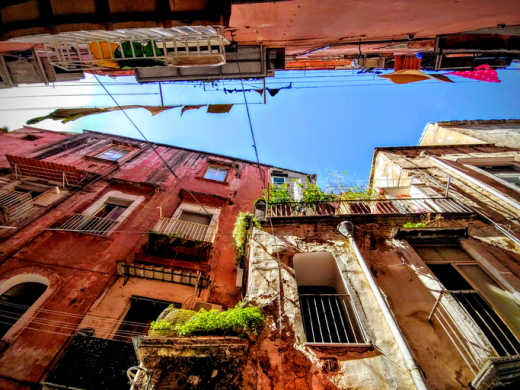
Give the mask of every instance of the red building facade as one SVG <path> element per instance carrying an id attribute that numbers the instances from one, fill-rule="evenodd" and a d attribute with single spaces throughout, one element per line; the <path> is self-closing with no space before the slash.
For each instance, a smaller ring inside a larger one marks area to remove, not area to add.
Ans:
<path id="1" fill-rule="evenodd" d="M 262 195 L 262 190 L 270 181 L 273 168 L 247 161 L 93 132 L 73 135 L 28 128 L 1 135 L 0 207 L 2 211 L 0 282 L 1 313 L 0 389 L 35 388 L 44 382 L 49 389 L 55 385 L 82 386 L 48 373 L 63 365 L 63 356 L 87 366 L 86 359 L 102 362 L 107 340 L 129 342 L 131 336 L 146 333 L 149 324 L 168 304 L 191 309 L 232 306 L 241 298 L 242 270 L 235 265 L 232 232 L 238 212 L 251 210 L 254 201 Z M 120 373 L 105 376 L 120 378 L 118 384 L 104 382 L 100 373 L 97 386 L 115 388 L 127 379 Z M 71 358 L 79 334 L 84 336 L 82 351 L 86 356 Z M 277 169 L 279 175 L 306 175 Z M 97 342 L 94 354 L 84 345 Z"/>

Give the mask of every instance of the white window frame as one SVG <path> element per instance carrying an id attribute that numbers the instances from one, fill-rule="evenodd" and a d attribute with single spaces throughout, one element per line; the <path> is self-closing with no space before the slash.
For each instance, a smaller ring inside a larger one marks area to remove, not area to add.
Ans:
<path id="1" fill-rule="evenodd" d="M 216 182 L 225 183 L 227 180 L 229 174 L 230 168 L 228 167 L 213 165 L 209 164 L 205 171 L 203 178 L 207 180 L 211 180 Z M 219 171 L 225 171 L 225 175 L 222 181 L 215 178 L 213 178 L 207 177 L 208 173 L 211 169 Z"/>
<path id="2" fill-rule="evenodd" d="M 344 294 L 354 317 L 350 318 L 348 313 L 343 313 L 345 316 L 346 325 L 350 325 L 350 332 L 356 333 L 351 322 L 354 321 L 362 340 L 357 342 L 343 343 L 339 342 L 312 342 L 306 341 L 305 344 L 311 346 L 351 346 L 360 348 L 371 347 L 370 339 L 365 326 L 366 321 L 358 301 L 348 280 L 346 280 L 339 262 L 335 254 L 330 251 L 324 251 L 320 252 L 313 252 L 298 255 L 315 256 L 330 256 L 333 262 L 333 267 L 335 271 L 335 284 L 344 290 L 339 292 L 336 287 L 336 294 Z M 299 309 L 301 320 L 302 331 L 307 339 L 307 333 L 305 333 L 303 316 L 301 304 L 299 302 Z M 300 285 L 296 277 L 296 283 L 299 288 Z M 308 278 L 314 279 L 314 276 L 308 276 Z M 300 295 L 298 292 L 298 298 L 300 301 Z M 325 283 L 324 286 L 331 284 L 329 283 Z"/>
<path id="3" fill-rule="evenodd" d="M 221 208 L 210 207 L 205 205 L 202 209 L 201 205 L 187 202 L 182 202 L 175 211 L 171 218 L 179 219 L 183 211 L 200 214 L 211 214 L 211 220 L 208 226 L 209 231 L 212 232 L 210 237 L 208 237 L 209 241 L 214 242 L 217 233 L 219 217 L 221 212 Z"/>
<path id="4" fill-rule="evenodd" d="M 520 168 L 519 156 L 503 157 L 492 157 L 480 158 L 467 158 L 457 159 L 457 162 L 464 164 L 464 166 L 482 175 L 486 176 L 515 191 L 520 193 L 520 187 L 505 180 L 498 175 L 488 172 L 485 170 L 480 168 L 480 166 L 489 166 L 512 165 L 516 166 Z M 520 171 L 518 175 L 520 178 Z"/>

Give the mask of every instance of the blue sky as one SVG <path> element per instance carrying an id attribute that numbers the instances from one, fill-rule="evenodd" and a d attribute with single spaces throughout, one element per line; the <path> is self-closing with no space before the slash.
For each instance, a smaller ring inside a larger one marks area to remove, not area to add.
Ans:
<path id="1" fill-rule="evenodd" d="M 416 145 L 426 123 L 447 120 L 520 118 L 520 70 L 515 67 L 499 71 L 500 84 L 488 83 L 452 76 L 453 84 L 436 81 L 424 81 L 406 85 L 396 85 L 387 80 L 371 75 L 359 75 L 352 71 L 277 72 L 276 77 L 267 79 L 268 87 L 288 86 L 291 80 L 293 88 L 281 90 L 275 97 L 268 96 L 266 105 L 262 104 L 264 99 L 255 92 L 246 92 L 261 162 L 318 174 L 323 185 L 334 172 L 346 172 L 347 181 L 351 183 L 367 182 L 374 146 Z M 179 108 L 154 116 L 141 109 L 127 111 L 150 140 L 154 141 L 254 160 L 254 153 L 242 93 L 224 94 L 223 88 L 242 88 L 237 81 L 204 86 L 188 84 L 163 84 L 163 94 L 167 105 L 186 104 L 237 103 L 228 114 L 207 114 L 205 108 L 186 112 L 181 118 Z M 91 76 L 74 84 L 67 82 L 65 86 L 33 87 L 25 86 L 0 92 L 0 126 L 6 124 L 12 129 L 19 127 L 29 118 L 47 113 L 52 109 L 36 110 L 27 108 L 50 107 L 105 106 L 113 104 Z M 137 133 L 121 112 L 117 112 L 83 118 L 67 125 L 47 120 L 36 125 L 43 128 L 73 131 L 87 129 L 139 138 Z M 101 77 L 120 104 L 160 104 L 157 84 L 135 85 L 132 77 L 113 79 Z M 245 88 L 262 87 L 259 81 L 244 81 Z M 98 96 L 79 96 L 93 93 Z"/>

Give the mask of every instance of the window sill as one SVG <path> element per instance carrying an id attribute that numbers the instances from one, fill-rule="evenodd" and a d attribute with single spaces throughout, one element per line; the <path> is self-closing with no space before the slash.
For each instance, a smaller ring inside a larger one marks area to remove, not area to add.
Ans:
<path id="1" fill-rule="evenodd" d="M 205 178 L 201 176 L 199 177 L 197 177 L 197 179 L 213 183 L 224 185 L 229 185 L 227 181 L 221 181 L 210 179 Z"/>
<path id="2" fill-rule="evenodd" d="M 103 163 L 105 163 L 113 165 L 119 165 L 121 159 L 115 160 L 110 160 L 101 158 L 94 156 L 87 155 L 83 157 L 85 158 L 85 159 Z"/>
<path id="3" fill-rule="evenodd" d="M 363 352 L 375 350 L 373 344 L 367 343 L 317 343 L 307 342 L 303 345 L 319 352 L 339 353 L 352 351 L 355 352 Z"/>

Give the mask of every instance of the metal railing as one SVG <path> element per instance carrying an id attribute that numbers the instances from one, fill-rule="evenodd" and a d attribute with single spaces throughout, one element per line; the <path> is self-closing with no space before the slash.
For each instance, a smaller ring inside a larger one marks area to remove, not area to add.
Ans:
<path id="1" fill-rule="evenodd" d="M 12 167 L 16 178 L 24 176 L 40 178 L 58 183 L 63 187 L 72 186 L 74 187 L 81 186 L 88 177 L 88 172 L 79 170 L 72 166 L 31 158 L 27 158 L 18 156 L 6 155 L 7 160 Z"/>
<path id="2" fill-rule="evenodd" d="M 475 374 L 479 371 L 488 358 L 494 356 L 512 356 L 520 354 L 520 343 L 500 318 L 481 296 L 477 290 L 441 290 L 428 317 L 429 322 L 435 317 L 453 345 L 463 359 L 470 370 Z M 480 329 L 493 349 L 486 349 L 483 345 L 479 345 L 478 340 L 483 337 L 471 326 L 462 326 L 460 318 L 457 319 L 453 316 L 462 314 L 474 321 L 474 326 Z M 453 299 L 452 304 L 442 304 L 443 297 L 450 295 Z"/>
<path id="3" fill-rule="evenodd" d="M 308 343 L 331 344 L 368 344 L 368 339 L 361 325 L 359 317 L 347 294 L 299 294 L 300 306 L 305 331 Z"/>
<path id="4" fill-rule="evenodd" d="M 12 222 L 22 218 L 30 211 L 33 206 L 32 196 L 28 193 L 16 191 L 0 190 L 0 220 L 5 221 L 2 223 Z"/>
<path id="5" fill-rule="evenodd" d="M 192 286 L 196 286 L 200 288 L 207 288 L 210 281 L 208 275 L 200 271 L 195 271 L 150 264 L 130 264 L 122 262 L 117 262 L 117 268 L 118 274 L 126 278 L 131 277 L 162 281 L 184 285 Z"/>
<path id="6" fill-rule="evenodd" d="M 68 71 L 103 69 L 118 69 L 123 67 L 172 66 L 217 66 L 225 64 L 225 50 L 224 45 L 228 42 L 211 26 L 181 26 L 180 27 L 123 29 L 108 31 L 102 30 L 88 31 L 66 32 L 54 35 L 40 35 L 29 38 L 18 38 L 25 41 L 32 40 L 44 44 L 44 49 L 37 49 L 38 57 L 46 59 L 53 65 Z"/>
<path id="7" fill-rule="evenodd" d="M 158 222 L 152 230 L 152 232 L 182 238 L 188 240 L 206 242 L 213 242 L 214 227 L 208 225 L 179 219 L 180 218 L 160 218 Z"/>
<path id="8" fill-rule="evenodd" d="M 50 230 L 56 230 L 71 231 L 91 234 L 105 237 L 109 235 L 112 229 L 117 225 L 118 221 L 108 218 L 101 218 L 89 215 L 76 214 L 71 217 L 62 225 L 58 228 L 52 229 Z"/>
<path id="9" fill-rule="evenodd" d="M 451 198 L 400 198 L 398 199 L 381 199 L 383 200 L 367 199 L 338 200 L 321 202 L 302 202 L 270 203 L 266 205 L 267 209 L 266 216 L 271 218 L 282 217 L 325 216 L 362 215 L 401 215 L 435 213 L 472 213 L 473 211 L 468 207 Z"/>

